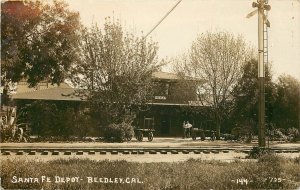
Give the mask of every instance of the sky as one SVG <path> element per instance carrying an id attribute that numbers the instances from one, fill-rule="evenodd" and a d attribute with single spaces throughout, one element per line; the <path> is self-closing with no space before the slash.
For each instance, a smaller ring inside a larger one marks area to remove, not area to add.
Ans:
<path id="1" fill-rule="evenodd" d="M 246 16 L 251 11 L 255 10 L 252 6 L 252 0 L 183 0 L 159 26 L 149 35 L 154 41 L 158 42 L 159 48 L 158 55 L 160 59 L 168 57 L 168 59 L 186 52 L 191 46 L 199 34 L 208 32 L 226 31 L 237 35 L 242 35 L 247 43 L 251 46 L 257 49 L 258 40 L 257 33 L 257 15 L 247 19 Z M 130 32 L 140 35 L 142 31 L 146 35 L 158 22 L 179 0 L 65 0 L 69 5 L 71 10 L 79 12 L 84 25 L 89 26 L 93 23 L 97 23 L 100 27 L 105 21 L 105 17 L 112 17 L 119 20 L 125 29 Z M 273 71 L 275 78 L 284 73 L 300 79 L 300 0 L 268 0 L 271 7 L 268 16 L 271 26 L 268 31 L 269 37 L 269 60 L 273 66 Z"/>

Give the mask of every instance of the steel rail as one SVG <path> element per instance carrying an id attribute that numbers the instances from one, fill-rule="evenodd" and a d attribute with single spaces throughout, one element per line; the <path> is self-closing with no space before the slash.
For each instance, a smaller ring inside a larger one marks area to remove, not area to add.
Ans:
<path id="1" fill-rule="evenodd" d="M 4 148 L 0 148 L 2 155 L 10 155 L 10 153 L 14 153 L 18 155 L 23 155 L 27 153 L 29 155 L 36 155 L 36 153 L 46 153 L 44 152 L 52 153 L 58 154 L 61 153 L 75 153 L 78 155 L 85 153 L 90 153 L 95 154 L 97 153 L 104 154 L 108 153 L 115 154 L 121 153 L 126 154 L 141 154 L 148 153 L 153 154 L 160 153 L 164 154 L 169 153 L 173 154 L 184 153 L 182 154 L 194 153 L 196 154 L 201 152 L 204 153 L 216 153 L 216 154 L 221 152 L 225 153 L 234 152 L 238 152 L 249 153 L 252 148 L 250 147 L 237 147 L 233 148 L 229 147 L 210 147 L 212 148 L 204 147 L 135 147 L 127 148 L 129 147 L 121 148 L 78 148 L 74 147 L 68 148 L 59 147 L 61 148 L 40 147 L 36 148 L 30 147 L 32 148 L 12 147 L 8 147 Z M 269 148 L 276 153 L 300 153 L 300 148 Z"/>

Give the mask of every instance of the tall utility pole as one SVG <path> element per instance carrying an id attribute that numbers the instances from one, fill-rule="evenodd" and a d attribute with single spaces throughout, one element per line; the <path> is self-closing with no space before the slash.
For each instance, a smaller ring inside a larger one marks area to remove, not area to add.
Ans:
<path id="1" fill-rule="evenodd" d="M 298 106 L 299 104 L 298 109 L 298 118 L 299 130 L 300 132 L 300 81 L 299 83 L 299 89 L 298 102 Z"/>
<path id="2" fill-rule="evenodd" d="M 265 141 L 265 85 L 264 54 L 264 49 L 265 51 L 264 42 L 264 23 L 270 28 L 270 24 L 266 17 L 264 13 L 265 10 L 268 11 L 272 8 L 267 4 L 267 0 L 257 0 L 257 3 L 255 2 L 252 3 L 252 7 L 258 9 L 248 14 L 247 17 L 248 18 L 252 16 L 256 13 L 258 12 L 258 89 L 259 93 L 258 122 L 258 127 L 259 147 L 264 148 L 266 144 Z"/>
<path id="3" fill-rule="evenodd" d="M 264 37 L 264 21 L 263 12 L 264 0 L 260 0 L 258 5 L 258 10 L 259 8 L 258 15 L 258 74 L 259 102 L 258 114 L 259 132 L 259 147 L 265 147 L 265 82 L 264 59 L 264 45 L 263 41 Z"/>

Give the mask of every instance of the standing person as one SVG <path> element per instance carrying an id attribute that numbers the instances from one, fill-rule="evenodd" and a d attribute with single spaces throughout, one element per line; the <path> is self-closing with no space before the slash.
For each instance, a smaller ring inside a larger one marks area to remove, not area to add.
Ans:
<path id="1" fill-rule="evenodd" d="M 184 121 L 182 125 L 183 133 L 183 140 L 185 138 L 186 132 L 186 121 Z"/>
<path id="2" fill-rule="evenodd" d="M 191 127 L 192 129 L 192 124 L 189 123 L 189 121 L 187 121 L 186 126 L 186 137 L 189 138 L 190 137 Z"/>
<path id="3" fill-rule="evenodd" d="M 211 139 L 213 142 L 216 138 L 215 133 L 216 132 L 212 130 L 211 133 Z"/>

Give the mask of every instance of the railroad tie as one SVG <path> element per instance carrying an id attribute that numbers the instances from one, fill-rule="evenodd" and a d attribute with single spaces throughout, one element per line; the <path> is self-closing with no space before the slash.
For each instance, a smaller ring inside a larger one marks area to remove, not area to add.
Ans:
<path id="1" fill-rule="evenodd" d="M 293 153 L 293 150 L 286 150 L 286 153 Z"/>
<path id="2" fill-rule="evenodd" d="M 250 150 L 243 150 L 242 152 L 246 154 L 249 154 L 250 152 Z"/>
<path id="3" fill-rule="evenodd" d="M 5 151 L 1 154 L 4 155 L 10 155 L 10 151 Z"/>
<path id="4" fill-rule="evenodd" d="M 25 152 L 20 150 L 16 152 L 16 155 L 23 155 L 24 153 Z"/>
<path id="5" fill-rule="evenodd" d="M 36 151 L 31 151 L 27 154 L 30 155 L 36 155 Z"/>
<path id="6" fill-rule="evenodd" d="M 63 155 L 71 155 L 71 151 L 67 151 L 63 153 L 65 154 Z"/>

